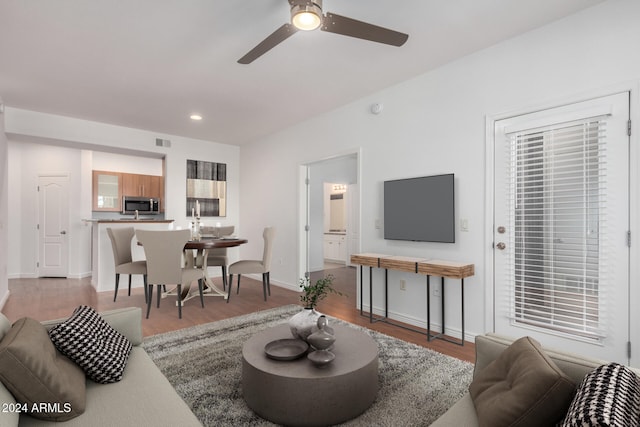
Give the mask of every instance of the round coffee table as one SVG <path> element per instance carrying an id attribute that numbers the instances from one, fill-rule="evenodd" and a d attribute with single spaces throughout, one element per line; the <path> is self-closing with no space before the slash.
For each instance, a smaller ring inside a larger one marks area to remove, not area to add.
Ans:
<path id="1" fill-rule="evenodd" d="M 335 360 L 323 367 L 316 367 L 306 356 L 290 361 L 282 361 L 269 359 L 265 353 L 265 345 L 271 341 L 292 337 L 288 325 L 284 324 L 263 331 L 250 338 L 243 347 L 242 386 L 244 398 L 249 407 L 258 415 L 273 422 L 286 425 L 309 426 L 331 425 L 346 421 L 360 415 L 374 402 L 378 389 L 378 347 L 374 340 L 368 335 L 354 328 L 333 324 L 329 325 L 335 330 L 336 340 L 332 351 L 335 355 Z"/>

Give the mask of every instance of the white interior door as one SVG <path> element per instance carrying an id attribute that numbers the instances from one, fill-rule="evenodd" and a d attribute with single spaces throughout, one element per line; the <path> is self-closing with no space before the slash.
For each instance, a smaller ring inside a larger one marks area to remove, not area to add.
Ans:
<path id="1" fill-rule="evenodd" d="M 40 176 L 38 189 L 39 197 L 38 227 L 39 245 L 39 267 L 38 272 L 40 277 L 68 277 L 68 237 L 69 223 L 68 188 L 69 182 L 67 176 Z"/>
<path id="2" fill-rule="evenodd" d="M 494 317 L 495 332 L 512 336 L 532 336 L 545 345 L 604 359 L 628 363 L 629 321 L 629 249 L 627 239 L 629 228 L 629 137 L 626 130 L 629 117 L 629 93 L 621 93 L 579 103 L 510 118 L 495 122 L 494 183 Z"/>

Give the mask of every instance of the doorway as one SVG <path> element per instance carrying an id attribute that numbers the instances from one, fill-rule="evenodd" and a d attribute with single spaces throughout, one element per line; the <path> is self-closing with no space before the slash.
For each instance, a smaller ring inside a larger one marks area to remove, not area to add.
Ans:
<path id="1" fill-rule="evenodd" d="M 530 335 L 548 346 L 574 351 L 596 358 L 628 363 L 630 335 L 629 324 L 629 263 L 630 197 L 629 136 L 627 130 L 630 114 L 628 92 L 625 92 L 494 121 L 493 241 L 494 331 L 513 336 Z"/>
<path id="2" fill-rule="evenodd" d="M 299 277 L 309 277 L 312 272 L 314 277 L 325 276 L 332 270 L 325 269 L 325 261 L 339 261 L 342 269 L 348 269 L 350 254 L 358 252 L 360 247 L 360 205 L 359 152 L 352 152 L 307 163 L 300 166 L 300 216 L 301 230 L 300 234 Z M 332 198 L 339 203 L 333 203 L 336 207 L 340 206 L 344 216 L 342 221 L 335 219 L 331 222 Z M 328 253 L 330 242 L 340 239 L 341 248 Z M 355 293 L 355 279 L 349 284 Z M 343 277 L 352 277 L 352 275 L 333 272 Z"/>
<path id="3" fill-rule="evenodd" d="M 38 247 L 39 251 L 38 262 L 38 277 L 68 277 L 68 255 L 69 251 L 68 244 L 69 216 L 69 175 L 40 175 L 38 179 Z"/>

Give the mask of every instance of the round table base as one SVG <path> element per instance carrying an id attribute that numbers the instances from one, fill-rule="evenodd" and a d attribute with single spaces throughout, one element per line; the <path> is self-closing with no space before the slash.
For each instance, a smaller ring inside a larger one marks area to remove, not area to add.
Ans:
<path id="1" fill-rule="evenodd" d="M 378 348 L 372 338 L 356 329 L 339 325 L 330 325 L 335 329 L 336 341 L 332 350 L 336 357 L 334 361 L 323 367 L 316 367 L 305 357 L 292 361 L 278 361 L 267 358 L 264 352 L 264 346 L 271 341 L 284 338 L 290 338 L 291 334 L 287 325 L 281 325 L 256 334 L 248 340 L 243 347 L 242 383 L 244 399 L 250 408 L 260 416 L 275 423 L 298 426 L 324 426 L 340 423 L 356 417 L 368 409 L 375 399 L 378 389 Z"/>

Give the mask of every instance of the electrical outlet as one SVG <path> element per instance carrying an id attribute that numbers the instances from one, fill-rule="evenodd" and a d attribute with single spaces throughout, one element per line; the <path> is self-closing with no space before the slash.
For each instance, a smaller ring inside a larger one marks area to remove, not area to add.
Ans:
<path id="1" fill-rule="evenodd" d="M 441 289 L 437 287 L 434 287 L 433 290 L 433 296 L 436 297 L 441 297 Z"/>
<path id="2" fill-rule="evenodd" d="M 406 289 L 406 281 L 404 280 L 400 280 L 400 290 L 405 291 Z"/>

